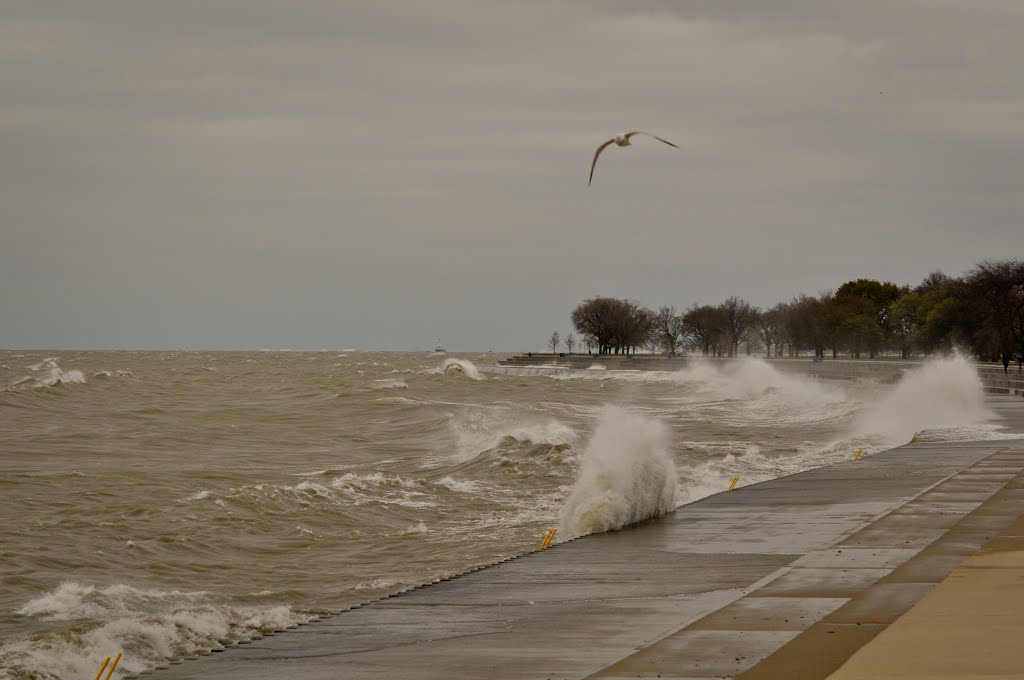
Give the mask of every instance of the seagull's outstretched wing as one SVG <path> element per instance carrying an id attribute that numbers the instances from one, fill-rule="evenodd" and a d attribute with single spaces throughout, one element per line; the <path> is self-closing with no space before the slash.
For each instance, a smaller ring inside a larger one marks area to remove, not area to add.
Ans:
<path id="1" fill-rule="evenodd" d="M 649 133 L 641 131 L 634 131 L 628 133 L 624 135 L 626 139 L 638 134 L 642 134 L 653 138 L 675 148 L 680 148 L 673 143 Z"/>
<path id="2" fill-rule="evenodd" d="M 598 158 L 602 151 L 608 146 L 614 142 L 614 138 L 608 140 L 599 146 L 596 150 L 592 161 L 592 165 L 590 173 L 590 177 L 588 181 L 588 187 L 592 183 L 592 179 Z"/>

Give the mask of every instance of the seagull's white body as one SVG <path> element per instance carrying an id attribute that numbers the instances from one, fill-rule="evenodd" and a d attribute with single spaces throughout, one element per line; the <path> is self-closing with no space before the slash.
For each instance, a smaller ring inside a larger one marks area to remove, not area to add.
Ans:
<path id="1" fill-rule="evenodd" d="M 598 158 L 603 150 L 612 144 L 621 147 L 631 146 L 630 138 L 635 135 L 640 134 L 648 136 L 653 138 L 677 149 L 678 146 L 666 140 L 646 132 L 640 131 L 634 131 L 611 138 L 600 145 L 596 150 L 592 161 L 592 165 L 588 187 L 592 181 L 594 172 Z"/>

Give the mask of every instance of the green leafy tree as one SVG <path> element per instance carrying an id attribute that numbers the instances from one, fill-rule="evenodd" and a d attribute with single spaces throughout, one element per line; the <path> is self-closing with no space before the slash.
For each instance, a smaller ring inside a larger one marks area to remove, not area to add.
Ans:
<path id="1" fill-rule="evenodd" d="M 872 279 L 858 279 L 843 284 L 836 290 L 830 311 L 830 321 L 842 337 L 855 358 L 860 358 L 862 352 L 867 351 L 871 358 L 875 358 L 878 351 L 891 342 L 894 333 L 892 313 L 892 307 L 901 295 L 900 287 L 888 282 L 883 283 Z"/>
<path id="2" fill-rule="evenodd" d="M 1006 373 L 1010 360 L 1024 356 L 1024 261 L 1016 260 L 986 261 L 975 266 L 965 278 L 966 311 L 965 318 L 975 350 L 980 356 L 988 355 L 1001 361 Z"/>

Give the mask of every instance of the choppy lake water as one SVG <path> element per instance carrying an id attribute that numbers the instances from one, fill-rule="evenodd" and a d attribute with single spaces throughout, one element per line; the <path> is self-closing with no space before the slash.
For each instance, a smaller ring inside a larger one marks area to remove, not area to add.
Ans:
<path id="1" fill-rule="evenodd" d="M 956 358 L 927 365 L 895 387 L 855 382 L 817 382 L 782 373 L 757 360 L 692 365 L 679 373 L 585 370 L 544 376 L 487 370 L 500 356 L 349 352 L 0 352 L 0 641 L 0 678 L 85 678 L 107 654 L 125 651 L 118 673 L 147 669 L 197 651 L 534 548 L 550 527 L 559 527 L 558 538 L 615 528 L 724 489 L 735 474 L 746 484 L 888 448 L 925 429 L 932 438 L 998 438 L 970 364 Z"/>

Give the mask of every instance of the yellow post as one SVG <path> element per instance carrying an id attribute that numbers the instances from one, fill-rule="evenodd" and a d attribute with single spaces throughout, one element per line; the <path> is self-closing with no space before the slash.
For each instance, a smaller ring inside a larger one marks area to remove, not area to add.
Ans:
<path id="1" fill-rule="evenodd" d="M 854 460 L 856 460 L 860 458 L 863 452 L 863 450 L 862 448 L 858 450 L 855 456 Z"/>
<path id="2" fill-rule="evenodd" d="M 734 490 L 737 484 L 740 479 L 740 476 L 736 476 L 732 478 L 730 485 L 728 489 L 730 491 Z"/>
<path id="3" fill-rule="evenodd" d="M 94 680 L 99 680 L 103 672 L 109 663 L 112 657 L 107 656 L 104 661 L 101 667 L 95 676 Z"/>
<path id="4" fill-rule="evenodd" d="M 919 432 L 915 432 L 911 440 L 911 443 L 914 443 L 916 440 L 918 436 Z"/>
<path id="5" fill-rule="evenodd" d="M 118 663 L 122 656 L 122 653 L 119 652 L 115 658 L 106 676 L 105 680 L 110 680 L 111 677 Z"/>
<path id="6" fill-rule="evenodd" d="M 550 545 L 554 538 L 557 532 L 557 528 L 553 528 L 548 531 L 545 536 L 541 543 L 540 548 L 545 551 Z"/>

